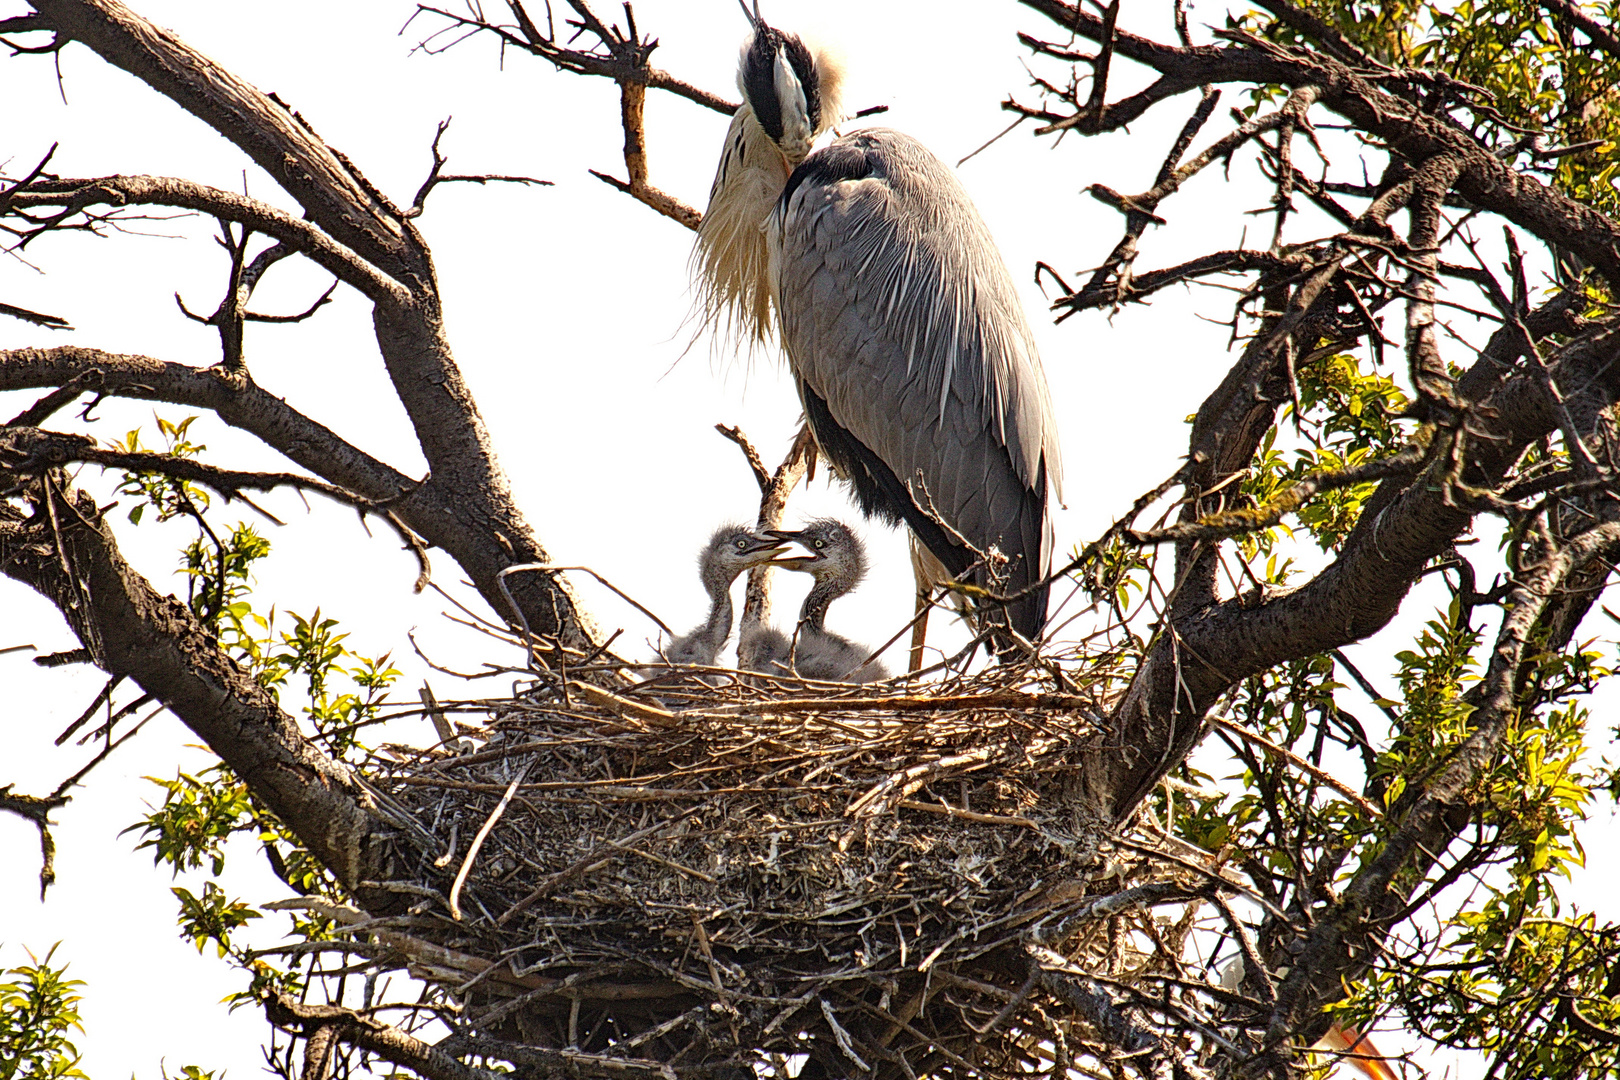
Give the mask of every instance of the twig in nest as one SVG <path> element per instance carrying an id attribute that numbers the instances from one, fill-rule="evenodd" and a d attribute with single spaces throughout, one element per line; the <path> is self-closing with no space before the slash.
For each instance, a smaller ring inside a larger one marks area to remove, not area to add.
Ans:
<path id="1" fill-rule="evenodd" d="M 497 584 L 508 603 L 517 614 L 526 637 L 532 635 L 525 618 L 503 581 L 507 574 L 523 571 L 538 571 L 557 572 L 574 571 L 587 573 L 604 586 L 651 620 L 667 635 L 672 638 L 676 636 L 670 627 L 653 612 L 593 569 L 582 565 L 568 565 L 560 566 L 547 563 L 524 563 L 506 567 L 497 574 Z"/>
<path id="2" fill-rule="evenodd" d="M 503 926 L 519 913 L 548 895 L 564 882 L 589 869 L 598 862 L 610 857 L 612 851 L 623 851 L 636 842 L 686 819 L 705 808 L 700 804 L 667 818 L 658 821 L 619 840 L 608 840 L 605 846 L 594 849 L 569 866 L 545 879 L 530 893 L 496 919 L 496 926 Z"/>
<path id="3" fill-rule="evenodd" d="M 935 804 L 925 803 L 909 799 L 900 799 L 895 802 L 895 807 L 939 814 L 955 818 L 988 824 L 1025 827 L 1040 831 L 1040 825 L 1032 819 L 1026 817 L 986 814 L 961 809 L 942 802 Z"/>
<path id="4" fill-rule="evenodd" d="M 512 800 L 524 780 L 538 759 L 532 758 L 511 781 L 502 797 L 473 839 L 452 884 L 448 897 L 448 907 L 454 920 L 463 921 L 458 898 L 481 847 Z"/>

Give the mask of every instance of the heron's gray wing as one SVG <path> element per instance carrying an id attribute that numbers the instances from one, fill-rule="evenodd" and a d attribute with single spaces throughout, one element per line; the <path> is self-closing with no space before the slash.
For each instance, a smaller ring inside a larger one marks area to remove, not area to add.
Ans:
<path id="1" fill-rule="evenodd" d="M 987 229 L 952 173 L 915 140 L 895 132 L 875 128 L 844 137 L 806 160 L 790 179 L 772 221 L 772 257 L 786 351 L 803 390 L 814 427 L 816 398 L 839 428 L 974 546 L 997 545 L 1014 560 L 1011 585 L 1018 588 L 1046 572 L 1053 542 L 1046 507 L 1048 481 L 1056 491 L 1061 480 L 1056 430 L 1043 372 L 1013 284 Z M 860 491 L 865 509 L 913 518 Z M 1041 611 L 1014 615 L 1013 625 L 1026 630 L 1039 627 Z M 919 529 L 919 536 L 948 567 L 961 564 Z"/>

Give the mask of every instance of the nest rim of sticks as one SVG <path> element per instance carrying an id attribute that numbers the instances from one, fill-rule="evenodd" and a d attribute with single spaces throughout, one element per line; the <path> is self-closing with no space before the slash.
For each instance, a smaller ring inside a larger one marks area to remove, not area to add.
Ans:
<path id="1" fill-rule="evenodd" d="M 490 709 L 488 725 L 449 745 L 383 748 L 366 771 L 383 809 L 405 822 L 395 889 L 420 894 L 407 920 L 411 972 L 441 986 L 460 1011 L 466 1037 L 570 1051 L 600 1076 L 650 1070 L 664 1076 L 983 1076 L 1052 1068 L 1091 1037 L 1070 1030 L 1063 988 L 1045 985 L 1059 961 L 1077 972 L 1119 945 L 1104 923 L 1122 914 L 1102 903 L 1132 882 L 1161 900 L 1196 896 L 1198 885 L 1115 849 L 1099 858 L 1113 831 L 1091 819 L 1070 785 L 1070 763 L 1099 739 L 1107 683 L 1057 693 L 1050 669 L 1007 665 L 940 684 L 845 687 L 739 679 L 714 687 L 697 671 L 680 674 L 681 686 L 603 688 L 587 681 L 550 678 Z"/>

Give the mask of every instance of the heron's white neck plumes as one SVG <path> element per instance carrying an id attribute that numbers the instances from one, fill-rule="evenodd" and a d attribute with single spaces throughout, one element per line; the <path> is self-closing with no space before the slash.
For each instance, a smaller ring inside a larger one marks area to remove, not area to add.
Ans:
<path id="1" fill-rule="evenodd" d="M 702 324 L 725 339 L 766 342 L 774 325 L 765 225 L 791 171 L 784 155 L 764 131 L 748 104 L 743 104 L 732 121 L 693 254 L 696 301 Z"/>
<path id="2" fill-rule="evenodd" d="M 808 156 L 816 139 L 841 119 L 842 66 L 829 51 L 768 28 L 761 28 L 744 41 L 739 60 L 738 85 L 744 101 L 730 125 L 693 256 L 697 306 L 703 326 L 740 340 L 767 341 L 774 324 L 766 224 L 793 168 Z"/>

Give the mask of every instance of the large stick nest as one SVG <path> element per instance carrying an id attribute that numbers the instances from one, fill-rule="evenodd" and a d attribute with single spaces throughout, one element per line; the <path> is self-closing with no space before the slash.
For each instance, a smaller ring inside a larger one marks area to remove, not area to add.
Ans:
<path id="1" fill-rule="evenodd" d="M 612 694 L 575 681 L 503 704 L 474 738 L 428 750 L 390 746 L 371 775 L 384 801 L 425 827 L 411 856 L 417 877 L 391 887 L 421 894 L 405 936 L 416 974 L 447 988 L 470 1032 L 568 1052 L 584 1074 L 711 1076 L 964 1076 L 1064 1069 L 1110 1019 L 1076 1013 L 1075 988 L 1052 983 L 1061 968 L 1124 978 L 1141 973 L 1163 951 L 1132 948 L 1129 918 L 1157 936 L 1176 932 L 1132 905 L 1097 900 L 1144 881 L 1157 901 L 1194 891 L 1106 848 L 1107 834 L 1068 789 L 1069 764 L 1097 740 L 1098 698 L 1046 693 L 1032 675 L 999 671 L 923 695 L 860 688 L 828 694 L 689 682 L 680 691 Z"/>

